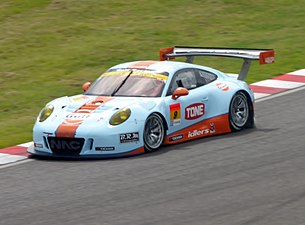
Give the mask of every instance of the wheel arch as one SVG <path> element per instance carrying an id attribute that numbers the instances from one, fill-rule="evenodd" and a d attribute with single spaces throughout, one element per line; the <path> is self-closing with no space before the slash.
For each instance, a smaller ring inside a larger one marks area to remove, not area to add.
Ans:
<path id="1" fill-rule="evenodd" d="M 160 116 L 163 122 L 164 128 L 166 132 L 168 129 L 168 125 L 164 115 L 162 113 L 158 112 L 151 112 L 153 113 L 149 114 L 147 118 L 151 115 L 155 113 L 156 114 Z"/>
<path id="2" fill-rule="evenodd" d="M 235 93 L 240 92 L 242 92 L 247 98 L 248 103 L 249 105 L 251 116 L 254 117 L 254 106 L 251 98 L 249 93 L 245 90 L 240 90 Z"/>
<path id="3" fill-rule="evenodd" d="M 245 127 L 247 128 L 251 128 L 255 127 L 254 114 L 254 105 L 251 98 L 250 94 L 245 90 L 244 89 L 240 89 L 235 92 L 233 96 L 237 94 L 238 93 L 242 93 L 246 96 L 248 105 L 249 107 L 249 119 Z"/>
<path id="4" fill-rule="evenodd" d="M 143 134 L 143 140 L 144 144 L 145 152 L 153 152 L 158 150 L 161 145 L 163 145 L 166 138 L 166 134 L 168 129 L 168 125 L 167 124 L 164 116 L 159 112 L 153 111 L 147 116 L 144 127 Z M 150 117 L 154 117 L 152 116 L 158 117 L 159 123 L 160 121 L 160 125 L 162 124 L 163 133 L 163 137 L 161 142 L 158 142 L 161 144 L 157 147 L 149 146 L 148 141 L 147 143 L 145 139 L 146 135 L 145 137 L 146 124 Z"/>

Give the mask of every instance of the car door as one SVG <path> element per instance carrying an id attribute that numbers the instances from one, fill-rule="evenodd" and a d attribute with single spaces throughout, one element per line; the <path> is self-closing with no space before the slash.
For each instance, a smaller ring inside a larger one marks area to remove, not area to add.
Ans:
<path id="1" fill-rule="evenodd" d="M 190 68 L 180 70 L 175 73 L 169 86 L 166 99 L 166 104 L 168 107 L 167 113 L 167 117 L 169 120 L 168 134 L 171 134 L 183 130 L 181 129 L 190 128 L 192 131 L 192 126 L 197 124 L 204 120 L 206 116 L 206 112 L 209 107 L 209 93 L 208 89 L 204 88 L 206 81 L 200 77 L 197 69 Z M 173 93 L 178 87 L 186 88 L 189 92 L 187 96 L 182 96 L 175 100 L 171 97 Z M 182 137 L 178 135 L 177 137 Z M 191 133 L 188 135 L 192 135 Z"/>

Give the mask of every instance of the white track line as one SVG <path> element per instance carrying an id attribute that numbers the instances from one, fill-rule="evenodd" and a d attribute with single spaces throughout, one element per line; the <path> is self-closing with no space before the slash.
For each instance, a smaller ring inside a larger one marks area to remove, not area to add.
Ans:
<path id="1" fill-rule="evenodd" d="M 305 85 L 304 83 L 299 82 L 285 81 L 281 80 L 277 80 L 271 79 L 273 80 L 268 79 L 268 80 L 261 81 L 251 84 L 252 85 L 267 87 L 277 88 L 281 88 L 292 89 L 300 87 Z"/>
<path id="2" fill-rule="evenodd" d="M 25 159 L 29 158 L 25 156 L 13 155 L 8 154 L 0 153 L 0 165 L 3 165 L 7 163 L 10 163 L 24 159 Z"/>
<path id="3" fill-rule="evenodd" d="M 293 75 L 304 76 L 305 76 L 305 69 L 300 69 L 302 70 L 298 70 L 287 74 Z"/>
<path id="4" fill-rule="evenodd" d="M 22 144 L 16 146 L 18 146 L 27 148 L 31 145 L 32 145 L 33 142 L 29 142 Z"/>
<path id="5" fill-rule="evenodd" d="M 270 94 L 260 93 L 254 93 L 254 96 L 255 100 L 269 96 L 270 96 Z"/>
<path id="6" fill-rule="evenodd" d="M 33 159 L 27 158 L 23 159 L 21 159 L 21 160 L 10 163 L 7 163 L 3 165 L 0 165 L 0 169 L 7 168 L 9 167 L 18 165 L 26 163 L 33 161 Z"/>
<path id="7" fill-rule="evenodd" d="M 256 103 L 264 101 L 275 98 L 286 95 L 292 93 L 300 91 L 305 89 L 305 86 L 300 87 L 295 89 L 292 89 L 287 91 L 276 94 L 271 95 L 257 100 L 255 101 Z"/>

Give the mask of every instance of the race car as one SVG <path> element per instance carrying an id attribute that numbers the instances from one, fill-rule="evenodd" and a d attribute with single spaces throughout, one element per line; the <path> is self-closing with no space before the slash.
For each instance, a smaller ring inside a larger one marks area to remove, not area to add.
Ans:
<path id="1" fill-rule="evenodd" d="M 28 148 L 28 152 L 33 155 L 44 156 L 86 158 L 108 158 L 137 155 L 158 150 L 161 145 L 174 144 L 208 136 L 254 127 L 254 111 L 253 107 L 254 95 L 245 81 L 251 60 L 259 60 L 260 64 L 269 64 L 274 62 L 274 49 L 237 49 L 219 48 L 185 47 L 177 47 L 160 49 L 160 61 L 138 61 L 123 63 L 112 67 L 105 72 L 92 84 L 88 82 L 83 85 L 84 93 L 75 96 L 58 98 L 48 103 L 39 114 L 33 129 L 33 145 Z M 193 58 L 199 56 L 214 56 L 240 58 L 244 60 L 241 70 L 238 76 L 229 75 L 218 70 L 200 65 L 193 64 Z M 186 62 L 172 60 L 178 57 L 186 57 Z"/>

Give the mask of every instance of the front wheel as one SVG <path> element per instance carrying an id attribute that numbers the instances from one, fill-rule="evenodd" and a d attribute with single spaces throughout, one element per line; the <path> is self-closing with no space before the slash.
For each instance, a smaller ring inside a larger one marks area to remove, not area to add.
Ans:
<path id="1" fill-rule="evenodd" d="M 250 107 L 249 102 L 245 94 L 241 92 L 237 92 L 233 97 L 230 104 L 229 113 L 229 120 L 231 129 L 234 131 L 240 130 L 250 126 L 250 122 L 252 125 L 253 121 L 253 113 Z"/>
<path id="2" fill-rule="evenodd" d="M 158 115 L 158 114 L 154 113 L 147 118 L 144 129 L 144 143 L 145 151 L 147 152 L 151 152 L 155 151 L 160 147 L 164 140 L 165 135 L 165 131 L 162 118 Z"/>

